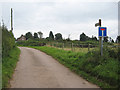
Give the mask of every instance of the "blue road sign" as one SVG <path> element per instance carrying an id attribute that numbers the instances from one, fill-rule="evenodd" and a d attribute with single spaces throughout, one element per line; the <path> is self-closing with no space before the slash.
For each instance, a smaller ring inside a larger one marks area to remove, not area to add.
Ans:
<path id="1" fill-rule="evenodd" d="M 98 33 L 100 34 L 97 36 L 102 37 L 106 37 L 107 35 L 107 28 L 105 27 L 99 27 Z"/>

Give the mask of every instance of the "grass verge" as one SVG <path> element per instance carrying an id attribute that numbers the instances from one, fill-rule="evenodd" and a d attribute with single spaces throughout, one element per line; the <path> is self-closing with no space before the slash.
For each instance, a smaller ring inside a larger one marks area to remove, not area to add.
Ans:
<path id="1" fill-rule="evenodd" d="M 3 57 L 2 60 L 2 87 L 5 88 L 10 87 L 10 85 L 9 81 L 12 77 L 14 70 L 16 66 L 16 64 L 19 58 L 20 52 L 19 48 L 16 47 L 12 49 L 9 53 L 7 57 Z"/>
<path id="2" fill-rule="evenodd" d="M 102 88 L 118 88 L 118 72 L 119 66 L 118 68 L 119 61 L 115 57 L 108 55 L 110 54 L 106 52 L 108 51 L 104 52 L 107 53 L 102 57 L 101 58 L 98 51 L 94 51 L 87 53 L 88 54 L 82 52 L 78 52 L 66 51 L 51 47 L 45 47 L 31 46 L 29 47 L 34 48 L 42 51 L 46 53 L 56 59 L 61 63 L 65 65 L 65 66 L 69 68 L 74 72 L 81 76 L 87 80 L 97 85 Z"/>

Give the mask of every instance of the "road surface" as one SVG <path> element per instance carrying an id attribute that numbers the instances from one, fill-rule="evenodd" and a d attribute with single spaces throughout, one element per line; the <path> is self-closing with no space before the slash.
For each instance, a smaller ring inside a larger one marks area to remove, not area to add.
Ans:
<path id="1" fill-rule="evenodd" d="M 19 47 L 21 51 L 20 57 L 18 62 L 17 65 L 17 66 L 13 75 L 13 79 L 11 81 L 10 80 L 11 88 L 97 88 L 99 87 L 95 85 L 90 83 L 79 76 L 72 72 L 67 68 L 61 64 L 56 60 L 54 59 L 50 56 L 38 50 L 30 48 L 24 47 Z"/>

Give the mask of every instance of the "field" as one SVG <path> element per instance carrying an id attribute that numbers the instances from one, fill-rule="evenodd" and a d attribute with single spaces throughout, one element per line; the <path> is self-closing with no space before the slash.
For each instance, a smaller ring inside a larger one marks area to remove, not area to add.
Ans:
<path id="1" fill-rule="evenodd" d="M 50 55 L 54 58 L 58 60 L 61 64 L 63 64 L 67 67 L 71 69 L 71 70 L 84 78 L 89 81 L 96 84 L 101 87 L 104 88 L 114 88 L 112 87 L 117 88 L 118 86 L 118 74 L 119 76 L 118 72 L 119 68 L 118 66 L 119 62 L 116 56 L 117 56 L 117 50 L 109 49 L 106 48 L 104 52 L 104 56 L 102 57 L 100 56 L 100 52 L 96 50 L 91 51 L 87 53 L 82 52 L 78 52 L 66 51 L 61 49 L 57 49 L 57 48 L 42 46 L 44 47 L 34 46 L 29 46 L 31 47 L 42 51 Z M 110 53 L 113 53 L 114 51 L 114 55 Z"/>
<path id="2" fill-rule="evenodd" d="M 58 47 L 50 46 L 48 44 L 48 47 L 51 47 L 64 50 L 67 51 L 80 52 L 84 53 L 88 53 L 90 51 L 98 49 L 96 48 L 88 48 L 90 49 L 86 48 L 82 48 L 76 47 L 71 48 L 67 47 L 62 48 Z"/>

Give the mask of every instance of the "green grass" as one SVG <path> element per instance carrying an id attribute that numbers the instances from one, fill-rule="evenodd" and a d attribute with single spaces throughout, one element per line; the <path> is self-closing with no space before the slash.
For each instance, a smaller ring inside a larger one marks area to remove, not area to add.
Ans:
<path id="1" fill-rule="evenodd" d="M 89 81 L 97 85 L 102 88 L 117 88 L 118 86 L 118 70 L 119 70 L 118 66 L 119 62 L 117 58 L 113 58 L 113 55 L 112 57 L 108 54 L 110 53 L 105 53 L 108 51 L 104 51 L 104 55 L 102 58 L 99 54 L 99 51 L 94 51 L 86 53 L 82 52 L 78 52 L 66 51 L 64 50 L 51 47 L 38 47 L 34 46 L 31 48 L 34 48 L 42 51 L 46 53 L 56 59 L 61 63 L 65 65 L 65 66 L 69 68 L 74 72 L 76 72 L 76 73 L 84 78 Z"/>
<path id="2" fill-rule="evenodd" d="M 16 47 L 14 48 L 10 51 L 8 56 L 7 57 L 3 57 L 2 60 L 2 87 L 5 88 L 9 87 L 9 81 L 12 77 L 14 70 L 16 66 L 16 64 L 19 58 L 20 52 L 19 48 Z"/>

